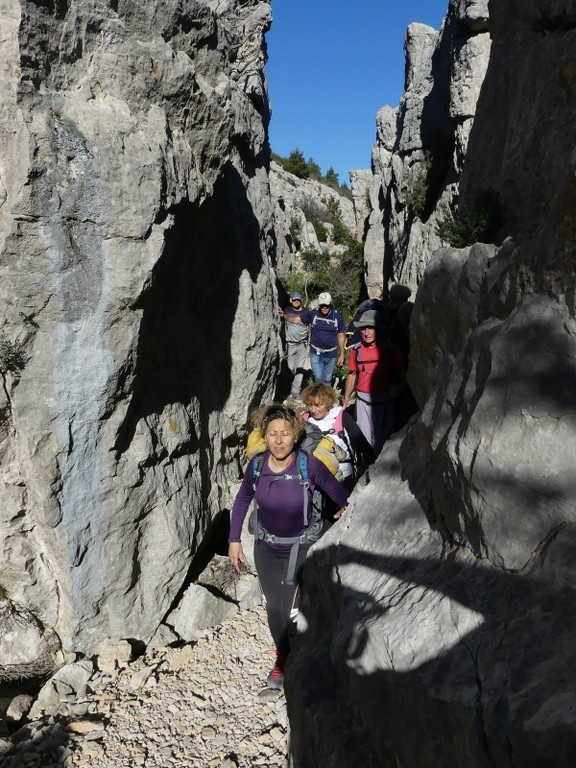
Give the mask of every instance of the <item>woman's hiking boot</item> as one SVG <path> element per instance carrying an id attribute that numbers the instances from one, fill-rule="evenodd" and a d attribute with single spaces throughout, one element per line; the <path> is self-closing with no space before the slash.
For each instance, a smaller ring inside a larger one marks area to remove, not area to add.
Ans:
<path id="1" fill-rule="evenodd" d="M 276 662 L 267 679 L 267 687 L 273 689 L 279 689 L 283 688 L 284 682 L 284 672 L 286 660 L 284 656 L 279 652 L 277 650 L 276 657 Z"/>

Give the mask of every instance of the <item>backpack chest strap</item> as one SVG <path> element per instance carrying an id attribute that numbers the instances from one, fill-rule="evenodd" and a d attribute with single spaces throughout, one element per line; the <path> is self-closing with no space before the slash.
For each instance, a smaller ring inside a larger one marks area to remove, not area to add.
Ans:
<path id="1" fill-rule="evenodd" d="M 280 475 L 276 475 L 272 473 L 264 475 L 272 478 L 267 491 L 268 493 L 273 483 L 279 480 L 299 480 L 303 491 L 303 523 L 304 527 L 308 527 L 309 523 L 308 517 L 310 501 L 308 473 L 308 459 L 307 455 L 304 451 L 298 450 L 297 457 L 298 474 L 291 474 L 287 473 Z M 262 474 L 262 469 L 266 455 L 264 452 L 255 457 L 253 467 L 253 482 L 254 496 L 253 507 L 255 520 L 257 521 L 257 511 L 256 490 L 258 482 Z"/>

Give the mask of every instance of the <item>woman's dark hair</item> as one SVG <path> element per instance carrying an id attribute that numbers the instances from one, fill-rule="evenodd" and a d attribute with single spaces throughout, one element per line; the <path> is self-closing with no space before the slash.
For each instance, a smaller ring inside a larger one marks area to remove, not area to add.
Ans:
<path id="1" fill-rule="evenodd" d="M 271 421 L 278 419 L 282 419 L 289 423 L 294 432 L 297 443 L 300 439 L 305 431 L 305 426 L 303 421 L 299 415 L 292 409 L 280 403 L 274 403 L 260 408 L 252 415 L 252 422 L 254 427 L 260 430 L 262 436 L 265 436 L 266 428 Z"/>

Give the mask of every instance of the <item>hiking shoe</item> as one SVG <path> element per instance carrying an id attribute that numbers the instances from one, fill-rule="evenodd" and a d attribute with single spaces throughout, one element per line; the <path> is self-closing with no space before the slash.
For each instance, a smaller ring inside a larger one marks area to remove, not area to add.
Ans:
<path id="1" fill-rule="evenodd" d="M 285 658 L 280 652 L 277 652 L 276 658 L 276 662 L 267 679 L 267 687 L 273 689 L 279 689 L 283 688 L 284 680 Z"/>

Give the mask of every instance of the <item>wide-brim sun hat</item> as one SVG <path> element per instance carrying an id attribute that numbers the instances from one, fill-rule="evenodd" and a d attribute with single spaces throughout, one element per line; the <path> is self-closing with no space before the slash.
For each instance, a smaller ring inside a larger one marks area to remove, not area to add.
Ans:
<path id="1" fill-rule="evenodd" d="M 389 323 L 381 315 L 377 310 L 367 310 L 360 316 L 359 320 L 353 322 L 353 324 L 356 328 L 373 327 L 377 329 L 385 329 L 389 327 Z"/>

